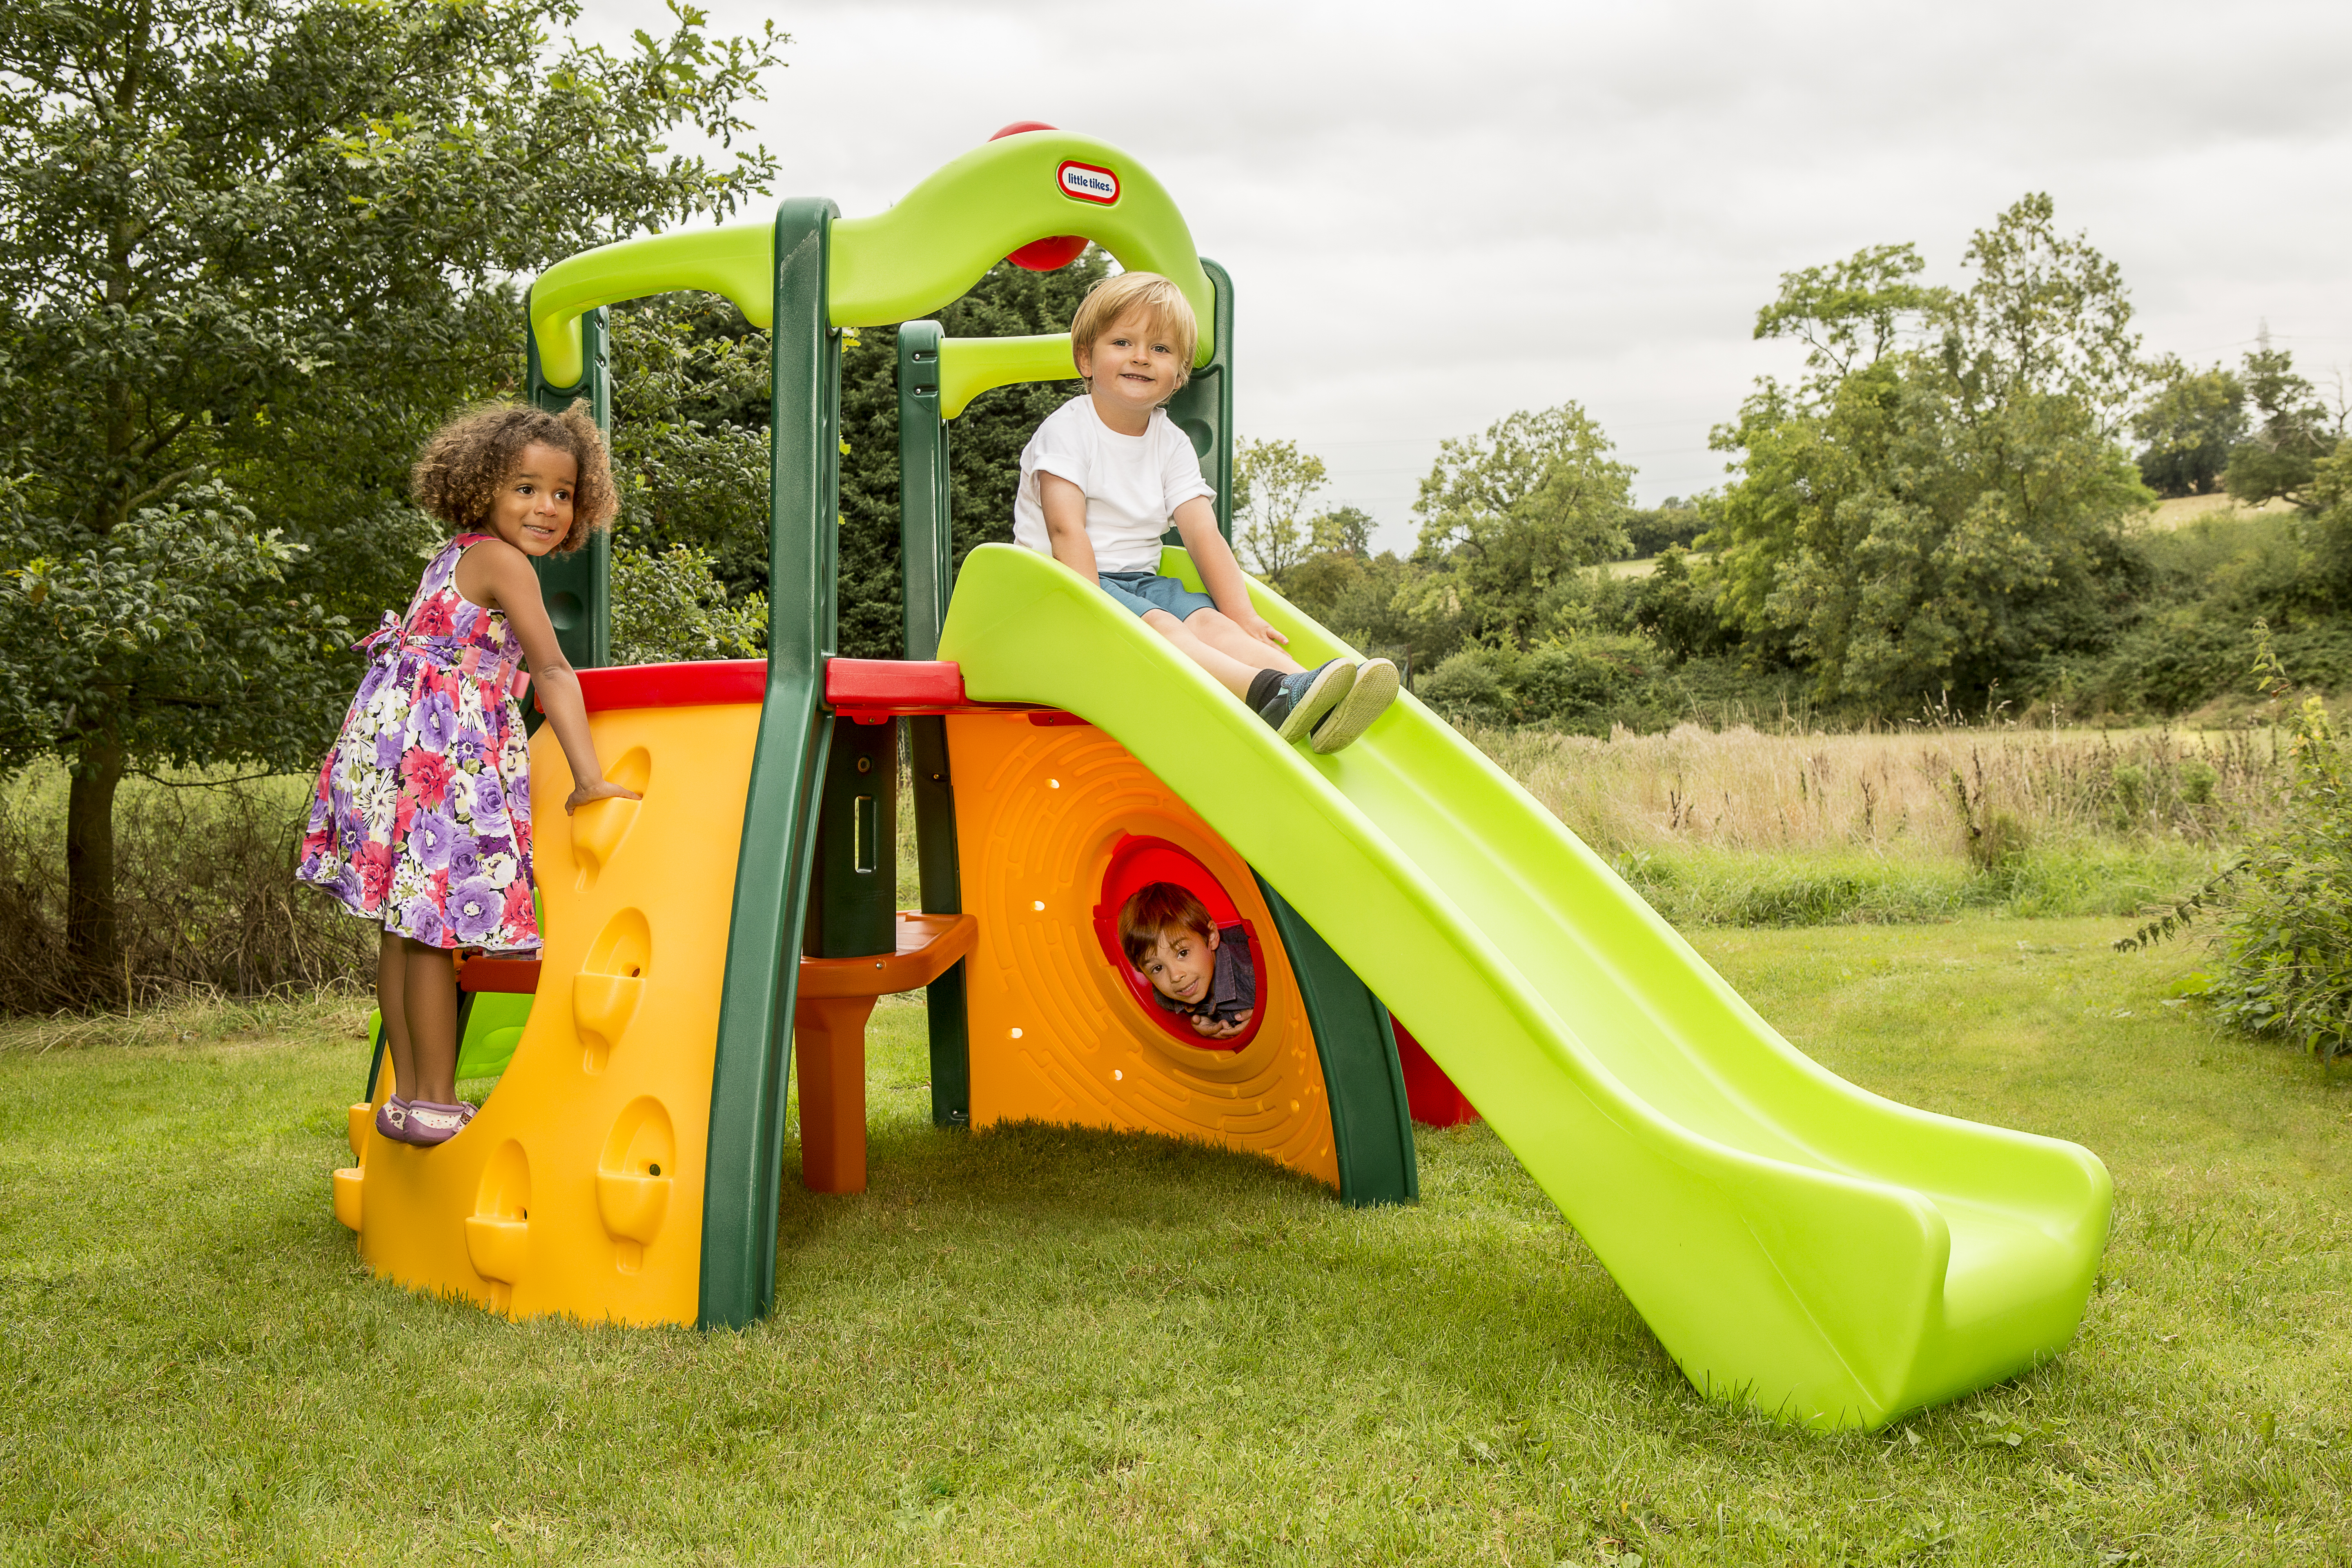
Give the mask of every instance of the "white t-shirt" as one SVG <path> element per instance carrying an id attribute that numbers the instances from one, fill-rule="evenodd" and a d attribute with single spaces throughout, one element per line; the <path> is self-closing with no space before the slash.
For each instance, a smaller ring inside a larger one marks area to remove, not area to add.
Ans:
<path id="1" fill-rule="evenodd" d="M 1178 507 L 1192 498 L 1214 495 L 1213 487 L 1204 481 L 1192 443 L 1161 409 L 1154 409 L 1144 435 L 1132 437 L 1112 430 L 1102 421 L 1089 395 L 1081 394 L 1045 418 L 1023 451 L 1015 504 L 1014 542 L 1039 553 L 1052 554 L 1037 475 L 1049 472 L 1077 485 L 1087 497 L 1086 532 L 1095 552 L 1098 573 L 1157 572 L 1160 559 L 1160 540 Z"/>

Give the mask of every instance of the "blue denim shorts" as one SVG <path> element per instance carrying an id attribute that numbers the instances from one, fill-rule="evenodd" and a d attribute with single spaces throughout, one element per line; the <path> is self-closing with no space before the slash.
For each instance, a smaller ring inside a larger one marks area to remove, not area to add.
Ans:
<path id="1" fill-rule="evenodd" d="M 1139 618 L 1154 608 L 1167 611 L 1181 622 L 1199 611 L 1215 608 L 1212 596 L 1189 590 L 1178 580 L 1153 572 L 1102 574 L 1097 579 L 1104 592 Z"/>

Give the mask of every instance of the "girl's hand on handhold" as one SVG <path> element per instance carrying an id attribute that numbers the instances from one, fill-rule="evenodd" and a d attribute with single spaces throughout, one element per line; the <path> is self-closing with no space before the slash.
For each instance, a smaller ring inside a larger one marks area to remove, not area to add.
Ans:
<path id="1" fill-rule="evenodd" d="M 571 815 L 582 806 L 601 799 L 619 799 L 634 801 L 643 799 L 639 794 L 606 779 L 600 778 L 590 784 L 584 784 L 575 787 L 566 798 L 564 807 L 566 814 Z"/>

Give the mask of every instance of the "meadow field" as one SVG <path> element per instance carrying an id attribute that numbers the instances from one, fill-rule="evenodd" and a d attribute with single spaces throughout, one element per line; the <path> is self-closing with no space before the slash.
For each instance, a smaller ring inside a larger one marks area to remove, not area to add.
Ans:
<path id="1" fill-rule="evenodd" d="M 1499 731 L 1479 741 L 1682 922 L 1703 954 L 1800 1047 L 1848 1079 L 1907 1103 L 2080 1141 L 2108 1163 L 2118 1196 L 2105 1266 L 2074 1343 L 2027 1376 L 1873 1434 L 1810 1435 L 1702 1399 L 1678 1374 L 1595 1258 L 1484 1125 L 1417 1132 L 1422 1203 L 1364 1211 L 1259 1160 L 1164 1141 L 1028 1126 L 965 1134 L 929 1127 L 920 999 L 885 1002 L 871 1034 L 872 1190 L 852 1198 L 805 1194 L 787 1150 L 777 1314 L 741 1334 L 502 1321 L 373 1280 L 329 1209 L 328 1184 L 365 1068 L 355 991 L 225 999 L 196 988 L 124 1015 L 17 1017 L 0 1032 L 0 1564 L 184 1562 L 874 1563 L 2125 1564 L 2352 1563 L 2351 1071 L 2219 1030 L 2180 984 L 2205 958 L 2198 942 L 2115 952 L 2138 905 L 2193 880 L 2267 811 L 2275 762 L 2267 734 L 1951 730 L 1833 736 L 1686 730 L 1609 742 Z"/>

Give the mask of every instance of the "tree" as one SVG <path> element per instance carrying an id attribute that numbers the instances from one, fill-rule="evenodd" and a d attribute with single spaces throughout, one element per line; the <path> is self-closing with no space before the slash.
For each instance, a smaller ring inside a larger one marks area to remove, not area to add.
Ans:
<path id="1" fill-rule="evenodd" d="M 1359 507 L 1345 504 L 1310 519 L 1307 529 L 1315 549 L 1318 552 L 1344 554 L 1362 559 L 1370 559 L 1371 533 L 1375 520 Z"/>
<path id="2" fill-rule="evenodd" d="M 2246 394 L 2261 417 L 2251 436 L 2231 451 L 2226 481 L 2232 498 L 2252 506 L 2283 498 L 2302 510 L 2317 510 L 2311 489 L 2317 463 L 2334 451 L 2343 434 L 2341 416 L 2332 418 L 2310 383 L 2294 371 L 2291 351 L 2272 348 L 2265 327 L 2257 348 L 2244 357 Z"/>
<path id="3" fill-rule="evenodd" d="M 2137 460 L 2143 482 L 2161 496 L 2177 497 L 2214 492 L 2219 487 L 2233 449 L 2248 434 L 2245 384 L 2220 364 L 2206 372 L 2193 372 L 2176 359 L 2168 359 L 2155 369 L 2159 388 L 2132 421 L 2132 434 L 2145 445 Z"/>
<path id="4" fill-rule="evenodd" d="M 1444 440 L 1431 473 L 1423 479 L 1413 510 L 1423 519 L 1416 559 L 1442 568 L 1446 581 L 1425 590 L 1455 595 L 1474 636 L 1500 638 L 1520 647 L 1536 636 L 1581 569 L 1622 553 L 1633 470 L 1607 456 L 1615 448 L 1600 426 L 1572 401 L 1549 410 L 1514 412 L 1478 437 Z"/>
<path id="5" fill-rule="evenodd" d="M 514 277 L 637 228 L 728 211 L 766 181 L 773 163 L 756 148 L 722 167 L 665 151 L 677 126 L 730 143 L 783 37 L 711 40 L 698 13 L 674 6 L 672 29 L 621 53 L 545 41 L 578 16 L 571 0 L 42 0 L 15 7 L 0 41 L 0 468 L 7 499 L 0 571 L 0 766 L 53 754 L 68 767 L 68 943 L 93 998 L 117 991 L 111 800 L 126 769 L 246 760 L 288 768 L 314 761 L 358 676 L 349 625 L 406 600 L 428 531 L 403 500 L 404 468 L 420 438 L 459 401 L 515 384 L 522 345 Z"/>
<path id="6" fill-rule="evenodd" d="M 1311 524 L 1301 517 L 1309 499 L 1327 483 L 1327 468 L 1320 458 L 1301 450 L 1293 440 L 1244 438 L 1235 451 L 1235 542 L 1260 576 L 1279 589 L 1287 574 L 1320 545 Z"/>
<path id="7" fill-rule="evenodd" d="M 1812 344 L 1807 378 L 1792 388 L 1767 378 L 1715 440 L 1738 474 L 1709 537 L 1722 546 L 1722 611 L 1769 647 L 1773 638 L 1813 669 L 1821 697 L 1885 707 L 1955 688 L 1977 692 L 2030 673 L 2041 658 L 2105 637 L 2127 597 L 2134 566 L 2119 524 L 2150 500 L 2115 437 L 2144 375 L 2120 275 L 2083 237 L 2059 237 L 2047 196 L 2025 197 L 1975 237 L 1964 258 L 1978 277 L 1962 293 L 1918 289 L 1910 247 L 1876 247 L 1843 264 L 1844 289 L 1822 289 L 1815 272 L 1784 276 L 1780 299 L 1759 313 L 1758 336 L 1795 335 Z M 1874 353 L 1839 355 L 1836 345 L 1860 338 L 1867 327 Z"/>

